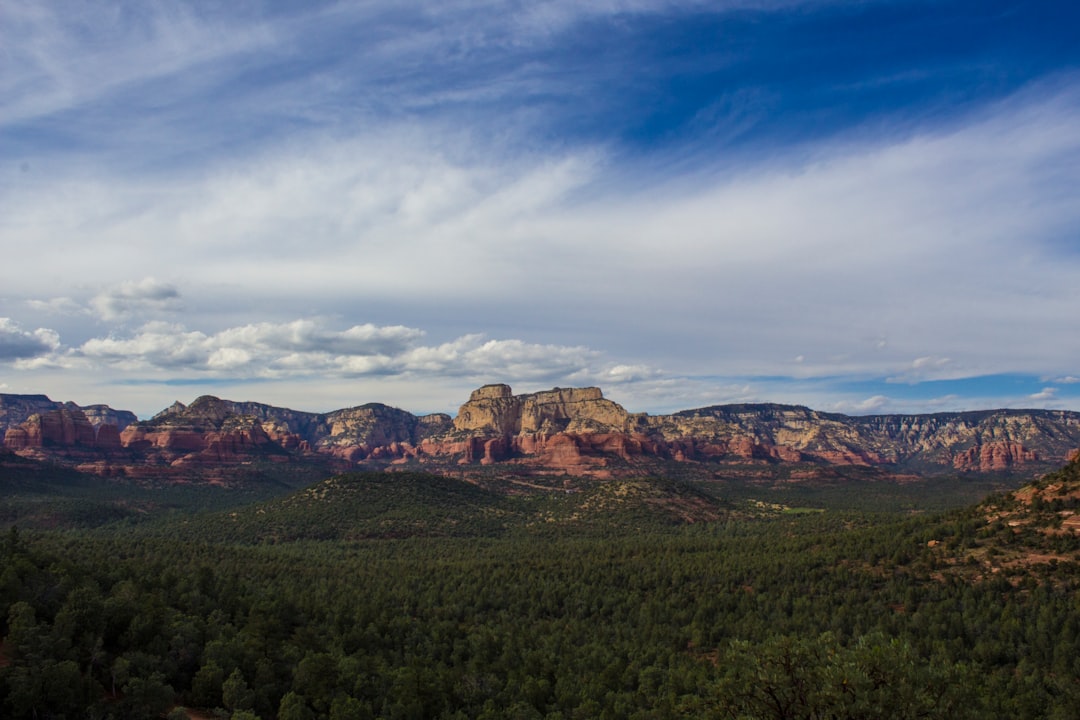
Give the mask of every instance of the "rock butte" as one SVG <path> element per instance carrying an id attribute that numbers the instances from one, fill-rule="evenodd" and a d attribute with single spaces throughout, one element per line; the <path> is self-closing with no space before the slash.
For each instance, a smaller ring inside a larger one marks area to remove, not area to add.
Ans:
<path id="1" fill-rule="evenodd" d="M 1058 466 L 1080 446 L 1080 413 L 1037 410 L 1001 410 L 923 415 L 849 416 L 818 412 L 805 407 L 763 404 L 713 406 L 658 416 L 629 412 L 594 388 L 562 388 L 516 396 L 508 385 L 494 384 L 475 389 L 454 418 L 445 414 L 417 415 L 376 403 L 324 413 L 308 413 L 251 402 L 235 402 L 204 395 L 187 405 L 177 402 L 148 421 L 138 422 L 133 414 L 99 405 L 81 408 L 71 403 L 56 403 L 42 395 L 0 395 L 0 422 L 6 450 L 25 457 L 52 460 L 104 475 L 179 477 L 199 468 L 239 466 L 256 462 L 290 463 L 320 458 L 340 470 L 359 464 L 424 464 L 456 467 L 502 465 L 517 472 L 567 473 L 599 476 L 656 472 L 657 463 L 740 464 L 810 463 L 821 466 L 856 465 L 919 473 L 1010 471 L 1025 466 Z"/>

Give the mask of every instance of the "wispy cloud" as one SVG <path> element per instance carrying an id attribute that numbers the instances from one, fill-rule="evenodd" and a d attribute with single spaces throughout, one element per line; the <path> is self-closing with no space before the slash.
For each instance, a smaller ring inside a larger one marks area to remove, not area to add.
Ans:
<path id="1" fill-rule="evenodd" d="M 25 301 L 26 306 L 35 311 L 49 315 L 83 315 L 90 314 L 90 309 L 70 297 L 56 297 L 45 300 L 37 299 L 30 299 Z"/>
<path id="2" fill-rule="evenodd" d="M 12 165 L 0 177 L 1 315 L 0 360 L 48 382 L 119 383 L 137 372 L 156 382 L 180 377 L 289 383 L 322 373 L 346 383 L 374 377 L 410 397 L 438 382 L 600 383 L 648 407 L 674 409 L 724 401 L 789 399 L 855 412 L 928 404 L 907 390 L 947 380 L 1021 374 L 1059 391 L 1039 399 L 1039 385 L 997 396 L 1001 402 L 1068 403 L 1080 353 L 1080 258 L 1072 242 L 1080 217 L 1072 189 L 1080 184 L 1079 52 L 1041 37 L 1061 38 L 1070 10 L 1051 27 L 1018 5 L 1006 28 L 997 3 L 910 5 L 911 30 L 880 25 L 892 3 L 634 0 L 517 4 L 491 0 L 437 3 L 345 2 L 301 6 L 164 2 L 126 6 L 98 2 L 68 7 L 14 0 L 0 25 L 0 150 Z M 872 389 L 842 390 L 835 379 L 878 382 Z M 954 402 L 990 402 L 994 396 L 968 395 Z M 1034 37 L 1047 52 L 1026 58 Z M 960 25 L 973 35 L 956 44 Z"/>
<path id="3" fill-rule="evenodd" d="M 4 48 L 4 69 L 0 76 L 0 125 L 10 125 L 83 107 L 101 100 L 104 96 L 153 80 L 169 79 L 195 67 L 265 46 L 273 39 L 264 26 L 223 13 L 201 14 L 185 3 L 165 2 L 124 5 L 98 1 L 62 5 L 19 0 L 5 4 L 5 20 L 0 29 L 0 43 Z"/>
<path id="4" fill-rule="evenodd" d="M 1057 393 L 1057 388 L 1053 387 L 1045 387 L 1040 392 L 1029 395 L 1030 400 L 1044 401 L 1056 399 Z"/>
<path id="5" fill-rule="evenodd" d="M 105 290 L 91 299 L 90 303 L 103 319 L 112 321 L 150 313 L 177 312 L 183 309 L 179 291 L 174 285 L 158 281 L 154 278 L 149 277 L 142 280 L 124 282 Z"/>

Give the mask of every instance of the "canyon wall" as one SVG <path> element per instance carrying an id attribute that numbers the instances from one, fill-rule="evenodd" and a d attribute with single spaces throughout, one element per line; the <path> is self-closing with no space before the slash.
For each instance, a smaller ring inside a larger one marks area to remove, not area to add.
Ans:
<path id="1" fill-rule="evenodd" d="M 647 462 L 722 463 L 857 465 L 920 474 L 955 472 L 1006 472 L 1029 466 L 1058 466 L 1080 446 L 1080 414 L 1066 411 L 1001 410 L 921 415 L 846 416 L 797 406 L 753 404 L 715 406 L 656 416 L 628 412 L 595 387 L 566 388 L 516 395 L 508 385 L 488 385 L 475 390 L 453 418 L 445 414 L 418 416 L 377 402 L 327 413 L 310 413 L 251 402 L 235 402 L 204 395 L 187 405 L 177 402 L 148 421 L 138 422 L 132 414 L 99 405 L 81 408 L 71 403 L 55 403 L 44 396 L 0 395 L 0 420 L 5 449 L 28 457 L 47 458 L 118 475 L 117 467 L 184 468 L 239 465 L 255 462 L 298 462 L 322 456 L 347 467 L 360 463 L 411 463 L 460 466 L 506 464 L 535 471 L 592 474 L 645 472 Z"/>

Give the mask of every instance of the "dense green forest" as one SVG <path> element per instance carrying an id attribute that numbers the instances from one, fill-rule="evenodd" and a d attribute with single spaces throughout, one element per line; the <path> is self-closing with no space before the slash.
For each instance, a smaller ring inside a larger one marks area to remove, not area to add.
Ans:
<path id="1" fill-rule="evenodd" d="M 0 715 L 12 718 L 181 718 L 189 715 L 234 718 L 760 718 L 1073 717 L 1080 704 L 1080 583 L 1073 535 L 1052 532 L 1054 519 L 1013 525 L 987 516 L 985 505 L 935 511 L 926 494 L 936 493 L 948 507 L 972 492 L 947 483 L 775 489 L 656 480 L 556 483 L 519 492 L 427 474 L 342 475 L 303 489 L 221 494 L 217 508 L 178 493 L 149 513 L 144 490 L 125 504 L 108 494 L 118 490 L 69 484 L 69 492 L 16 483 L 3 504 L 8 529 L 0 548 L 0 604 L 3 626 Z M 45 528 L 28 509 L 51 492 L 62 508 L 73 492 L 102 515 Z M 1059 514 L 1071 502 L 1055 484 L 1061 507 L 1039 502 L 1036 509 Z M 1050 561 L 1024 565 L 1022 549 L 1054 555 Z M 1013 496 L 998 494 L 992 507 L 1015 507 Z"/>

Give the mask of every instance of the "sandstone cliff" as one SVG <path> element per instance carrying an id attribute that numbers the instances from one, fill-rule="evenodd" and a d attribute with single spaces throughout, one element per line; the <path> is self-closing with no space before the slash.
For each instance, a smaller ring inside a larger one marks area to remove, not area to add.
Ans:
<path id="1" fill-rule="evenodd" d="M 798 406 L 747 404 L 706 407 L 667 415 L 632 414 L 594 388 L 560 388 L 515 396 L 508 385 L 488 385 L 475 390 L 453 418 L 444 414 L 418 416 L 377 402 L 325 413 L 309 413 L 252 402 L 236 402 L 205 395 L 187 405 L 177 402 L 148 421 L 135 423 L 131 414 L 101 406 L 84 409 L 40 396 L 0 395 L 0 418 L 6 418 L 5 449 L 27 456 L 60 458 L 108 474 L 139 474 L 133 467 L 192 468 L 265 462 L 301 462 L 321 457 L 345 467 L 358 463 L 423 463 L 454 466 L 510 464 L 515 470 L 600 475 L 656 471 L 656 463 L 757 464 L 863 465 L 910 473 L 1033 471 L 1062 463 L 1080 444 L 1080 414 L 1066 411 L 1002 410 L 924 415 L 844 416 Z"/>
<path id="2" fill-rule="evenodd" d="M 61 408 L 63 403 L 54 402 L 45 395 L 21 395 L 0 393 L 0 431 L 4 431 L 10 428 L 18 426 L 27 420 L 31 415 L 44 413 Z"/>
<path id="3" fill-rule="evenodd" d="M 525 433 L 589 432 L 624 432 L 627 428 L 628 413 L 618 404 L 603 398 L 600 389 L 595 387 L 575 389 L 556 388 L 550 391 L 514 396 L 509 385 L 486 385 L 473 392 L 468 402 L 462 405 L 453 423 L 456 430 L 467 432 L 506 435 Z"/>
<path id="4" fill-rule="evenodd" d="M 88 421 L 96 428 L 104 426 L 113 426 L 119 433 L 129 425 L 138 421 L 137 417 L 134 413 L 124 410 L 116 410 L 106 405 L 98 404 L 80 407 L 72 403 L 64 403 L 67 407 L 79 409 L 84 413 Z"/>
<path id="5" fill-rule="evenodd" d="M 93 462 L 121 449 L 120 435 L 116 425 L 108 424 L 93 425 L 83 410 L 73 404 L 67 404 L 58 408 L 31 415 L 18 426 L 9 428 L 5 431 L 3 445 L 5 449 L 26 457 L 44 460 L 61 458 L 71 463 Z"/>
<path id="6" fill-rule="evenodd" d="M 708 407 L 660 416 L 627 413 L 621 406 L 604 398 L 598 388 L 562 389 L 516 396 L 507 385 L 487 385 L 473 392 L 454 420 L 455 433 L 421 448 L 421 454 L 457 453 L 463 463 L 517 462 L 566 471 L 601 472 L 614 461 L 631 462 L 636 458 L 654 458 L 684 462 L 806 463 L 892 467 L 914 472 L 980 472 L 1005 471 L 1031 464 L 1056 465 L 1080 444 L 1080 414 L 1062 411 L 1006 410 L 926 415 L 856 417 L 815 411 L 805 407 L 770 404 L 742 404 Z"/>

